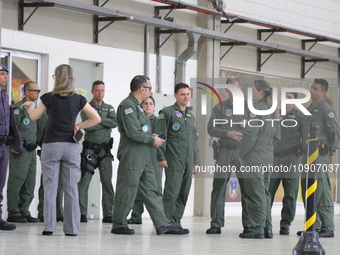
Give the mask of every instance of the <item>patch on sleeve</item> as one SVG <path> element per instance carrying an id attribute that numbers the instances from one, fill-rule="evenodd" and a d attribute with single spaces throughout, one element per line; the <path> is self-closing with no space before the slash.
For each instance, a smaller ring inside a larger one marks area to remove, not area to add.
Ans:
<path id="1" fill-rule="evenodd" d="M 133 112 L 133 110 L 130 106 L 130 108 L 124 110 L 125 114 L 127 115 Z"/>
<path id="2" fill-rule="evenodd" d="M 162 113 L 163 114 L 159 114 L 158 119 L 164 119 L 164 114 Z"/>
<path id="3" fill-rule="evenodd" d="M 108 111 L 111 112 L 115 111 L 114 110 L 114 108 L 112 108 Z"/>
<path id="4" fill-rule="evenodd" d="M 335 113 L 331 112 L 327 115 L 331 118 L 334 118 L 334 114 Z"/>
<path id="5" fill-rule="evenodd" d="M 19 113 L 19 109 L 15 109 L 13 113 L 16 115 L 20 114 Z"/>

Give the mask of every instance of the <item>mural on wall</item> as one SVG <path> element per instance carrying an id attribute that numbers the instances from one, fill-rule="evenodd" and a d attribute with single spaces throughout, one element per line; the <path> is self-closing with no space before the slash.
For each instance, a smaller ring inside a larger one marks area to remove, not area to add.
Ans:
<path id="1" fill-rule="evenodd" d="M 28 75 L 26 75 L 25 71 L 20 68 L 13 62 L 12 63 L 12 96 L 11 100 L 12 104 L 19 103 L 17 102 L 21 101 L 24 96 L 24 83 L 30 80 L 35 80 L 34 77 L 28 77 Z"/>

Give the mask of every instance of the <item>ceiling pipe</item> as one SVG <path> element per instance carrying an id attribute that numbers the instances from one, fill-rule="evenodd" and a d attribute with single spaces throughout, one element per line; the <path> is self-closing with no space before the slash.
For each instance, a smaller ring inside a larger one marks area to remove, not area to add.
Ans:
<path id="1" fill-rule="evenodd" d="M 323 35 L 316 34 L 300 30 L 279 25 L 259 20 L 233 14 L 226 13 L 228 18 L 232 20 L 246 21 L 247 23 L 260 26 L 266 27 L 271 29 L 284 30 L 287 32 L 303 36 L 310 37 L 316 39 L 324 40 L 335 43 L 340 44 L 340 40 L 335 38 L 328 37 Z M 175 6 L 176 5 L 184 5 L 188 9 L 199 12 L 203 13 L 217 16 L 225 18 L 225 15 L 221 12 L 211 9 L 192 4 L 177 0 L 150 0 L 152 1 L 161 3 Z"/>
<path id="2" fill-rule="evenodd" d="M 188 32 L 187 35 L 189 40 L 188 41 L 188 46 L 177 59 L 176 61 L 175 74 L 175 84 L 180 83 L 185 83 L 186 65 L 187 60 L 188 60 L 197 52 L 198 42 L 200 35 L 198 34 Z"/>

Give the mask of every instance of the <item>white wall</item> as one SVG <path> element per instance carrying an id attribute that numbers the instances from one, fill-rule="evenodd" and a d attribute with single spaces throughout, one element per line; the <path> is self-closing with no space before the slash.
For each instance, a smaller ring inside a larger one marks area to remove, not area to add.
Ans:
<path id="1" fill-rule="evenodd" d="M 236 1 L 232 0 L 225 0 L 226 4 L 226 12 L 248 17 L 293 28 L 307 31 L 313 33 L 318 33 L 322 35 L 339 38 L 340 28 L 340 1 L 336 0 L 326 0 L 322 1 L 316 0 L 240 0 Z"/>

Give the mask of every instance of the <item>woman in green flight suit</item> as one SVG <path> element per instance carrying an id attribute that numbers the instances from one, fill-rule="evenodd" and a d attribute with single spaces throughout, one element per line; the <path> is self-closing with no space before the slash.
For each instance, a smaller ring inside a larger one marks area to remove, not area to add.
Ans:
<path id="1" fill-rule="evenodd" d="M 269 219 L 271 216 L 271 209 L 269 187 L 269 183 L 270 173 L 262 173 L 262 166 L 266 166 L 273 165 L 273 138 L 280 138 L 280 130 L 275 121 L 265 121 L 269 119 L 279 119 L 277 110 L 273 115 L 258 115 L 251 113 L 247 125 L 244 130 L 243 138 L 241 142 L 240 156 L 244 169 L 253 170 L 243 174 L 244 180 L 245 191 L 248 196 L 247 209 L 249 216 L 249 220 L 251 225 L 248 230 L 238 235 L 242 238 L 272 238 L 272 228 Z M 252 93 L 254 110 L 269 110 L 272 106 L 272 89 L 269 83 L 263 80 L 255 80 L 252 89 Z"/>

